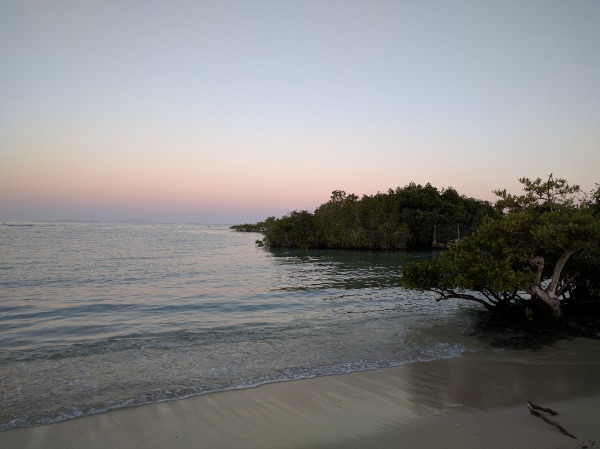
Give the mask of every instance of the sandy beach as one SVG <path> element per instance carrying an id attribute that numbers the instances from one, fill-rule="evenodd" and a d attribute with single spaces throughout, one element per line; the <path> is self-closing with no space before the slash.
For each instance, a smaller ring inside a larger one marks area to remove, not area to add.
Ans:
<path id="1" fill-rule="evenodd" d="M 537 352 L 508 351 L 467 354 L 459 358 L 407 364 L 394 368 L 265 385 L 255 388 L 217 393 L 181 400 L 123 409 L 33 428 L 10 430 L 0 433 L 0 448 L 134 448 L 492 448 L 576 448 L 600 446 L 600 356 L 600 342 L 577 338 Z M 557 410 L 560 414 L 552 418 L 578 438 L 573 439 L 564 435 L 556 428 L 529 414 L 526 400 Z"/>

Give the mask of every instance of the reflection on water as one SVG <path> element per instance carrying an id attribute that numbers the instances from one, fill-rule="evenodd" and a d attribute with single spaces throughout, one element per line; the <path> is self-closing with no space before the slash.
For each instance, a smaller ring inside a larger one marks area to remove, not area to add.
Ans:
<path id="1" fill-rule="evenodd" d="M 439 409 L 447 407 L 452 404 L 459 404 L 463 407 L 480 409 L 488 407 L 499 407 L 523 404 L 528 400 L 536 401 L 551 397 L 554 401 L 571 399 L 600 393 L 600 382 L 595 374 L 596 370 L 591 368 L 585 363 L 553 364 L 550 360 L 543 364 L 528 363 L 523 359 L 517 363 L 509 357 L 504 359 L 504 354 L 481 358 L 477 355 L 468 356 L 457 363 L 440 363 L 436 361 L 428 362 L 426 366 L 407 366 L 403 372 L 407 377 L 407 381 L 421 397 L 429 389 L 428 402 Z M 545 348 L 537 353 L 551 359 L 559 352 L 552 348 Z M 576 351 L 580 341 L 575 344 L 567 341 L 567 346 Z M 589 362 L 599 368 L 598 359 Z"/>
<path id="2" fill-rule="evenodd" d="M 398 287 L 400 285 L 401 269 L 407 262 L 428 257 L 430 253 L 422 252 L 382 252 L 360 251 L 326 250 L 302 250 L 277 248 L 268 250 L 275 259 L 276 263 L 286 266 L 290 269 L 280 271 L 281 278 L 276 280 L 281 284 L 283 289 L 293 290 L 322 289 L 349 289 Z"/>

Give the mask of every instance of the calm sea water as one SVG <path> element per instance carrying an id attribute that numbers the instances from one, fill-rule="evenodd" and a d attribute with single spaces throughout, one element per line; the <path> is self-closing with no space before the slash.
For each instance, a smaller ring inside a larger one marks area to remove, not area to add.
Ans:
<path id="1" fill-rule="evenodd" d="M 429 295 L 403 289 L 399 284 L 403 264 L 416 258 L 429 257 L 428 253 L 271 250 L 254 247 L 258 234 L 237 233 L 224 226 L 61 223 L 0 223 L 0 430 L 47 423 L 121 407 L 181 398 L 216 391 L 249 387 L 272 382 L 395 366 L 415 361 L 454 357 L 465 351 L 485 350 L 483 345 L 469 335 L 475 313 L 471 306 L 452 301 L 437 303 Z"/>

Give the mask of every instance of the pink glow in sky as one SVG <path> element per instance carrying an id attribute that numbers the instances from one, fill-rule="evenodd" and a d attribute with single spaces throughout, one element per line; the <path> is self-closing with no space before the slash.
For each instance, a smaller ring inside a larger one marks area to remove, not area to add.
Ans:
<path id="1" fill-rule="evenodd" d="M 490 2 L 470 1 L 257 1 L 87 2 L 2 1 L 0 11 L 0 220 L 120 220 L 136 218 L 167 222 L 233 223 L 254 221 L 296 209 L 312 210 L 327 199 L 334 188 L 367 195 L 413 182 L 455 187 L 461 194 L 491 200 L 495 188 L 518 189 L 517 177 L 557 175 L 590 190 L 600 179 L 600 2 L 592 0 L 573 2 L 538 0 Z"/>

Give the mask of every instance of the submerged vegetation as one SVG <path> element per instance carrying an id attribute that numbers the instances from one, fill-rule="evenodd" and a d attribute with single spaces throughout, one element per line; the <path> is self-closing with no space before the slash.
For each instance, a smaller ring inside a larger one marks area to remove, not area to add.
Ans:
<path id="1" fill-rule="evenodd" d="M 320 206 L 312 213 L 304 210 L 292 212 L 280 218 L 270 217 L 263 222 L 252 225 L 238 225 L 235 230 L 260 230 L 264 235 L 263 244 L 272 247 L 319 248 L 387 250 L 430 248 L 434 237 L 441 241 L 447 241 L 469 233 L 487 217 L 496 217 L 500 214 L 487 202 L 465 197 L 452 188 L 439 190 L 428 183 L 424 186 L 411 183 L 403 188 L 391 189 L 386 193 L 359 196 L 339 190 L 334 191 L 328 201 Z"/>

